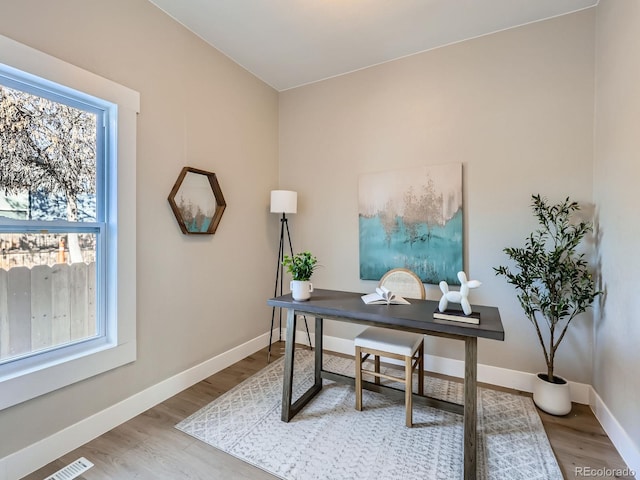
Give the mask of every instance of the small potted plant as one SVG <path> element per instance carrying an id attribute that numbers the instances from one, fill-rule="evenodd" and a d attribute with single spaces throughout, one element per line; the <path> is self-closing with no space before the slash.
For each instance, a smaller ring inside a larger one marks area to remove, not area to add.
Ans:
<path id="1" fill-rule="evenodd" d="M 282 263 L 289 273 L 292 274 L 293 279 L 290 284 L 293 299 L 299 301 L 309 300 L 311 292 L 313 292 L 313 286 L 310 279 L 317 265 L 317 258 L 307 251 L 296 254 L 292 257 L 285 255 Z"/>
<path id="2" fill-rule="evenodd" d="M 513 271 L 505 266 L 495 267 L 496 274 L 505 276 L 508 282 L 515 286 L 518 298 L 527 318 L 533 325 L 545 357 L 547 372 L 538 374 L 533 389 L 533 400 L 540 409 L 555 415 L 564 415 L 570 412 L 571 406 L 568 384 L 566 380 L 554 374 L 554 361 L 557 350 L 572 320 L 591 306 L 594 300 L 601 292 L 597 291 L 583 254 L 575 251 L 585 235 L 592 230 L 592 223 L 583 221 L 571 224 L 570 217 L 580 206 L 568 198 L 558 205 L 548 205 L 546 200 L 539 195 L 532 195 L 532 209 L 541 227 L 529 235 L 523 248 L 507 248 L 503 250 L 517 266 Z"/>

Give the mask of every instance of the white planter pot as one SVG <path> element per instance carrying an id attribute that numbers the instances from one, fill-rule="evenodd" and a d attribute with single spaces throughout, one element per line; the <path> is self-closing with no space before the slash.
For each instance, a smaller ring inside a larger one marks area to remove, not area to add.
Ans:
<path id="1" fill-rule="evenodd" d="M 538 373 L 534 381 L 533 396 L 534 403 L 542 410 L 550 414 L 559 416 L 568 414 L 571 410 L 571 404 L 569 386 L 568 382 L 559 376 L 554 377 L 561 380 L 565 383 L 554 383 L 544 380 L 541 376 L 546 378 L 547 374 Z"/>
<path id="2" fill-rule="evenodd" d="M 309 281 L 297 281 L 293 280 L 295 281 L 291 281 L 290 286 L 291 291 L 293 300 L 300 301 L 305 301 L 309 299 L 312 291 L 313 293 L 313 284 Z"/>

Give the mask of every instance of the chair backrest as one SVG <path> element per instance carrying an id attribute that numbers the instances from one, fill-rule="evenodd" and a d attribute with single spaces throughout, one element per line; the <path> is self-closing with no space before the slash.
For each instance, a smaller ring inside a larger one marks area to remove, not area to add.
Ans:
<path id="1" fill-rule="evenodd" d="M 384 286 L 394 293 L 406 298 L 423 299 L 427 298 L 424 286 L 420 278 L 413 271 L 403 268 L 397 268 L 389 271 L 380 279 L 379 286 Z"/>

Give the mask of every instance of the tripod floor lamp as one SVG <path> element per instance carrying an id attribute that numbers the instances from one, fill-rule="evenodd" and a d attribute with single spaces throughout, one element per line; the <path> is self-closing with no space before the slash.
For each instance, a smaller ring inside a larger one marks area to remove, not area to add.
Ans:
<path id="1" fill-rule="evenodd" d="M 271 213 L 277 213 L 282 214 L 280 221 L 281 223 L 279 243 L 279 248 L 275 279 L 274 293 L 274 297 L 279 296 L 283 294 L 283 267 L 282 262 L 284 258 L 285 244 L 285 240 L 288 241 L 290 255 L 293 256 L 293 249 L 286 214 L 295 214 L 297 211 L 297 192 L 284 190 L 275 190 L 271 192 Z M 270 360 L 272 341 L 276 307 L 273 307 L 268 352 L 268 363 Z M 278 307 L 279 315 L 279 340 L 281 340 L 282 320 L 282 311 Z M 311 345 L 310 336 L 306 317 L 303 316 L 310 347 Z"/>

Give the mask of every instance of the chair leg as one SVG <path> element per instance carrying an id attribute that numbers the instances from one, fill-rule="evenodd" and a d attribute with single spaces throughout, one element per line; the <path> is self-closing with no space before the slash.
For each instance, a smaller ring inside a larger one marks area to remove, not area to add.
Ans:
<path id="1" fill-rule="evenodd" d="M 424 395 L 424 340 L 419 349 L 419 355 L 420 355 L 418 367 L 418 392 L 420 395 Z"/>
<path id="2" fill-rule="evenodd" d="M 356 372 L 355 382 L 356 404 L 356 410 L 361 412 L 362 408 L 362 351 L 360 346 L 356 346 L 355 356 Z"/>
<path id="3" fill-rule="evenodd" d="M 406 427 L 412 427 L 412 386 L 413 388 L 412 375 L 413 372 L 412 367 L 413 357 L 408 355 L 405 359 L 405 374 L 406 378 L 405 391 L 406 422 Z"/>
<path id="4" fill-rule="evenodd" d="M 374 357 L 374 370 L 376 373 L 380 373 L 380 356 L 376 355 Z M 379 376 L 375 376 L 375 384 L 380 384 L 381 380 Z"/>

